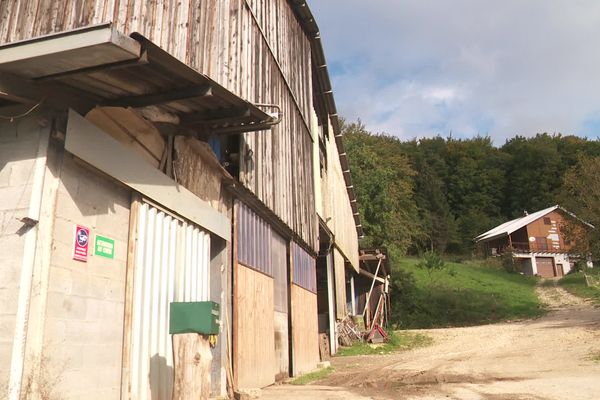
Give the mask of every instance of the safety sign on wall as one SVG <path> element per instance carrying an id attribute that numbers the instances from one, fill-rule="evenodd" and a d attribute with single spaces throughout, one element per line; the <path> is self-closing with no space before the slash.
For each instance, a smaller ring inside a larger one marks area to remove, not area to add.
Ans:
<path id="1" fill-rule="evenodd" d="M 113 239 L 96 234 L 95 239 L 94 254 L 105 258 L 114 259 L 115 243 Z"/>
<path id="2" fill-rule="evenodd" d="M 88 254 L 90 233 L 90 229 L 86 227 L 80 225 L 76 225 L 75 227 L 74 242 L 73 259 L 81 261 L 87 262 Z"/>

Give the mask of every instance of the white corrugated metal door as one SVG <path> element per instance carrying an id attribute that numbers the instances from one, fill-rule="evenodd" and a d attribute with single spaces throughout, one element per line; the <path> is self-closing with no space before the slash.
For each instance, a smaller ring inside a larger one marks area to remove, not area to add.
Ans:
<path id="1" fill-rule="evenodd" d="M 139 207 L 135 260 L 134 287 L 132 315 L 131 356 L 131 398 L 141 400 L 150 399 L 154 400 L 171 399 L 173 382 L 172 342 L 168 332 L 169 318 L 169 303 L 175 301 L 204 301 L 209 300 L 210 235 L 196 226 L 173 216 L 148 204 L 143 204 Z"/>

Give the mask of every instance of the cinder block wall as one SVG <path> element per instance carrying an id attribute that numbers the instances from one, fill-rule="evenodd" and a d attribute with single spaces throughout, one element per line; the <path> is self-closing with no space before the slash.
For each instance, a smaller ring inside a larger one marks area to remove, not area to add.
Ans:
<path id="1" fill-rule="evenodd" d="M 13 339 L 15 332 L 15 317 L 17 308 L 21 266 L 23 257 L 25 224 L 19 220 L 27 216 L 31 197 L 33 179 L 34 175 L 33 171 L 42 133 L 45 127 L 41 126 L 37 118 L 30 118 L 11 122 L 0 123 L 0 389 L 1 397 L 5 394 L 9 377 Z"/>
<path id="2" fill-rule="evenodd" d="M 64 399 L 120 399 L 127 246 L 129 228 L 130 192 L 112 180 L 88 168 L 65 152 L 60 178 L 55 215 L 45 328 L 43 359 L 48 366 L 42 379 L 58 386 L 56 390 Z M 110 259 L 90 254 L 86 263 L 72 259 L 74 230 L 76 223 L 91 228 L 89 253 L 93 253 L 94 238 L 97 233 L 115 240 L 115 258 Z"/>

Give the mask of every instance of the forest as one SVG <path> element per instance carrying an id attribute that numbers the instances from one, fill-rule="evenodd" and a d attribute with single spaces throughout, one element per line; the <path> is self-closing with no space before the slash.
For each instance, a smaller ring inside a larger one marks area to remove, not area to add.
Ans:
<path id="1" fill-rule="evenodd" d="M 501 223 L 556 204 L 560 205 L 596 226 L 600 226 L 600 141 L 569 135 L 540 133 L 533 137 L 516 136 L 497 147 L 487 135 L 461 139 L 440 136 L 403 141 L 394 136 L 369 132 L 361 122 L 343 123 L 344 140 L 360 210 L 361 220 L 365 233 L 362 246 L 386 246 L 392 256 L 415 255 L 428 251 L 449 255 L 476 256 L 475 237 Z M 592 234 L 588 244 L 596 257 L 600 256 L 596 229 Z"/>

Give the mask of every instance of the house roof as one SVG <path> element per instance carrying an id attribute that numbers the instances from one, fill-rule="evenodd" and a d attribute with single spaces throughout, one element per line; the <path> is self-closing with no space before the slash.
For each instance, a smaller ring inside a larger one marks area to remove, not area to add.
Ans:
<path id="1" fill-rule="evenodd" d="M 509 235 L 525 226 L 551 212 L 558 209 L 577 219 L 589 227 L 594 228 L 594 226 L 580 219 L 574 214 L 568 211 L 559 205 L 556 205 L 524 216 L 504 223 L 480 235 L 475 238 L 476 242 L 485 241 Z"/>

